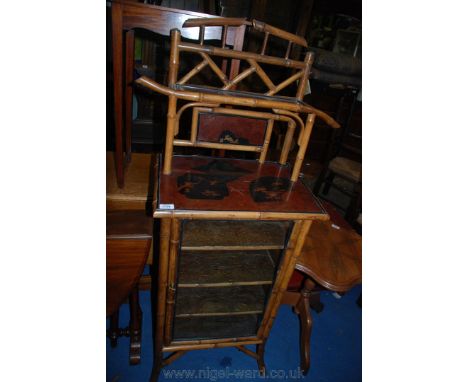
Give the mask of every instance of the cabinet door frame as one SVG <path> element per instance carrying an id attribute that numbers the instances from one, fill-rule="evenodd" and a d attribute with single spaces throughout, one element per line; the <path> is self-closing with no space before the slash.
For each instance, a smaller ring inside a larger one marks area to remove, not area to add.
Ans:
<path id="1" fill-rule="evenodd" d="M 296 244 L 303 227 L 302 220 L 288 220 L 293 224 L 289 230 L 283 251 L 267 301 L 255 336 L 238 337 L 234 338 L 181 340 L 173 340 L 173 328 L 175 316 L 175 299 L 177 290 L 178 262 L 182 244 L 182 232 L 183 218 L 161 219 L 170 221 L 161 224 L 161 248 L 160 257 L 167 257 L 161 261 L 163 266 L 160 270 L 160 279 L 158 283 L 158 289 L 164 289 L 160 294 L 158 291 L 158 298 L 164 298 L 162 305 L 158 300 L 158 306 L 164 306 L 164 315 L 157 314 L 159 319 L 163 318 L 163 325 L 156 324 L 161 333 L 165 347 L 190 346 L 198 347 L 209 344 L 224 344 L 228 346 L 234 346 L 241 343 L 262 343 L 267 338 L 276 314 L 282 294 L 285 289 L 285 279 L 289 280 L 294 266 L 294 256 L 297 251 Z M 169 233 L 164 232 L 169 225 Z M 162 278 L 161 273 L 166 273 Z"/>

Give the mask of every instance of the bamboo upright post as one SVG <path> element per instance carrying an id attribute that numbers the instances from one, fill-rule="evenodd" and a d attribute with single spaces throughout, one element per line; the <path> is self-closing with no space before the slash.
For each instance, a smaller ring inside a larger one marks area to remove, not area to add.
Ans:
<path id="1" fill-rule="evenodd" d="M 305 60 L 304 59 L 305 66 L 302 77 L 301 78 L 298 87 L 297 91 L 296 96 L 297 99 L 302 100 L 304 96 L 305 88 L 306 90 L 306 85 L 309 79 L 310 72 L 313 61 L 313 53 L 309 51 L 309 52 L 306 53 Z"/>
<path id="2" fill-rule="evenodd" d="M 260 339 L 265 339 L 267 335 L 264 335 L 268 321 L 271 316 L 274 312 L 275 302 L 280 299 L 279 296 L 281 284 L 281 280 L 278 276 L 270 293 L 270 296 L 264 313 L 264 317 L 260 326 L 258 330 L 257 335 Z M 302 221 L 295 222 L 295 223 L 288 242 L 288 246 L 285 251 L 283 255 L 283 259 L 278 271 L 278 275 L 282 275 L 289 265 L 297 239 L 301 231 Z"/>
<path id="3" fill-rule="evenodd" d="M 274 123 L 274 119 L 269 119 L 265 135 L 264 145 L 263 145 L 260 157 L 259 158 L 259 163 L 264 163 L 267 153 L 270 141 Z"/>
<path id="4" fill-rule="evenodd" d="M 305 155 L 315 119 L 315 114 L 308 114 L 307 119 L 305 126 L 304 131 L 299 142 L 299 149 L 296 158 L 291 178 L 293 182 L 297 181 L 300 171 Z"/>
<path id="5" fill-rule="evenodd" d="M 159 371 L 162 366 L 163 358 L 162 350 L 163 346 L 164 323 L 165 315 L 165 308 L 167 284 L 168 257 L 170 234 L 171 218 L 162 218 L 160 228 L 160 248 L 158 270 L 158 278 L 157 299 L 156 322 L 154 326 L 155 330 L 155 341 L 153 363 L 153 370 L 151 378 L 151 381 L 156 381 L 159 374 Z"/>
<path id="6" fill-rule="evenodd" d="M 173 144 L 174 134 L 176 130 L 176 123 L 177 95 L 169 95 L 168 103 L 167 124 L 166 138 L 163 168 L 163 174 L 169 174 L 171 173 L 173 149 Z M 180 41 L 181 35 L 179 30 L 173 29 L 171 32 L 171 41 L 170 60 L 168 78 L 168 84 L 171 88 L 177 81 L 179 62 L 179 53 L 178 46 Z"/>
<path id="7" fill-rule="evenodd" d="M 295 124 L 293 120 L 289 120 L 288 123 L 288 127 L 286 135 L 284 141 L 279 162 L 279 163 L 283 165 L 286 164 L 291 146 L 292 142 L 293 135 L 295 127 Z"/>
<path id="8" fill-rule="evenodd" d="M 180 220 L 174 218 L 171 223 L 171 232 L 169 246 L 168 274 L 167 279 L 166 309 L 164 340 L 164 344 L 167 345 L 170 343 L 172 334 L 172 326 L 174 315 L 176 285 L 177 260 L 179 248 L 180 226 Z"/>
<path id="9" fill-rule="evenodd" d="M 312 224 L 311 220 L 297 221 L 294 230 L 297 228 L 297 236 L 294 237 L 294 242 L 291 242 L 292 238 L 290 240 L 291 247 L 288 250 L 290 251 L 289 256 L 285 256 L 284 263 L 285 261 L 283 272 L 281 272 L 281 278 L 276 279 L 277 288 L 276 293 L 280 296 L 287 290 L 287 286 L 294 270 L 294 265 L 299 255 L 304 243 L 306 237 Z M 264 316 L 269 318 L 264 319 L 257 335 L 265 340 L 266 340 L 270 331 L 277 313 L 278 308 L 281 303 L 281 298 L 277 298 L 273 299 L 273 292 L 269 298 L 273 300 L 268 304 L 267 310 L 269 307 L 268 316 L 266 311 Z"/>

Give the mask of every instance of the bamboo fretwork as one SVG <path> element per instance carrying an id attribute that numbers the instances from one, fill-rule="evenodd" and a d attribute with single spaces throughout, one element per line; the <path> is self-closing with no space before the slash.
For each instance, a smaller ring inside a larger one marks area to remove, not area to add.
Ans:
<path id="1" fill-rule="evenodd" d="M 271 135 L 275 121 L 287 122 L 287 128 L 279 162 L 285 165 L 298 125 L 300 129 L 297 140 L 299 146 L 290 181 L 295 182 L 298 178 L 316 116 L 335 129 L 339 127 L 338 123 L 325 113 L 307 104 L 302 101 L 308 80 L 313 59 L 313 52 L 307 52 L 304 61 L 288 59 L 293 43 L 306 48 L 307 44 L 303 38 L 255 20 L 218 18 L 220 19 L 195 19 L 186 21 L 183 27 L 200 27 L 198 44 L 181 41 L 181 33 L 178 29 L 171 30 L 171 44 L 168 86 L 161 85 L 145 77 L 139 78 L 136 82 L 154 91 L 167 95 L 169 99 L 167 118 L 166 144 L 164 156 L 163 174 L 171 174 L 173 146 L 195 147 L 256 152 L 260 163 L 265 161 Z M 263 145 L 250 145 L 199 141 L 197 137 L 198 129 L 198 116 L 200 111 L 265 119 L 267 124 Z M 233 50 L 226 47 L 227 27 L 240 25 L 249 26 L 265 34 L 264 42 L 260 53 Z M 205 88 L 188 84 L 191 79 L 207 67 L 219 78 L 223 86 L 214 89 L 213 84 Z M 265 93 L 247 92 L 239 92 L 235 90 L 237 85 L 255 72 L 268 89 Z M 270 36 L 275 36 L 289 41 L 285 57 L 266 56 L 266 49 Z M 180 52 L 198 55 L 203 59 L 178 80 Z M 181 114 L 188 109 L 193 110 L 190 140 L 177 139 Z M 286 68 L 293 73 L 276 85 L 260 64 L 272 65 Z M 222 34 L 221 48 L 205 45 L 204 34 L 207 27 L 223 28 Z M 247 68 L 231 78 L 226 75 L 228 59 L 238 62 L 242 60 L 248 64 Z M 280 91 L 297 82 L 298 86 L 294 97 L 276 96 Z M 177 109 L 177 100 L 183 100 L 191 102 Z M 223 60 L 221 69 L 215 61 L 213 57 L 219 57 Z M 307 113 L 305 125 L 298 114 Z M 243 108 L 249 108 L 258 110 L 247 110 Z"/>

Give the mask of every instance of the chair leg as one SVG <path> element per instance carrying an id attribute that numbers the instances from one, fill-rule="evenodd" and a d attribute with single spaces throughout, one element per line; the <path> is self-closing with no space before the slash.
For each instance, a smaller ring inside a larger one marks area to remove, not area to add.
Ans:
<path id="1" fill-rule="evenodd" d="M 320 189 L 327 173 L 328 167 L 327 169 L 328 164 L 329 163 L 327 163 L 320 173 L 314 185 L 313 192 L 314 194 L 318 196 L 320 192 Z"/>
<path id="2" fill-rule="evenodd" d="M 345 213 L 345 220 L 351 224 L 352 226 L 358 215 L 358 213 L 357 213 L 360 203 L 361 194 L 360 189 L 361 185 L 357 183 L 354 185 L 353 194 L 350 203 Z"/>
<path id="3" fill-rule="evenodd" d="M 139 302 L 139 298 L 138 285 L 132 291 L 129 297 L 130 319 L 129 327 L 130 343 L 130 352 L 129 356 L 131 365 L 135 365 L 139 363 L 141 358 L 141 327 L 142 313 Z"/>
<path id="4" fill-rule="evenodd" d="M 325 183 L 324 187 L 323 192 L 324 195 L 328 195 L 329 191 L 335 176 L 335 173 L 331 171 L 329 171 L 329 175 L 325 178 L 324 184 Z"/>

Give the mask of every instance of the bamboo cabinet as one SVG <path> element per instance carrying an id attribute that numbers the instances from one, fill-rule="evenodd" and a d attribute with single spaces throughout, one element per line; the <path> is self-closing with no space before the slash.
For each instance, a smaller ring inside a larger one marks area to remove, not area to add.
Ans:
<path id="1" fill-rule="evenodd" d="M 291 60 L 289 56 L 292 44 L 308 47 L 304 39 L 255 20 L 216 18 L 185 21 L 183 27 L 199 29 L 199 44 L 182 41 L 180 30 L 172 29 L 167 87 L 143 76 L 134 82 L 139 85 L 168 96 L 166 139 L 163 159 L 160 163 L 157 198 L 153 217 L 160 220 L 159 260 L 153 280 L 157 280 L 157 295 L 153 300 L 156 312 L 154 327 L 155 342 L 152 381 L 156 380 L 161 369 L 190 350 L 233 346 L 257 360 L 260 371 L 265 372 L 264 351 L 267 337 L 313 219 L 329 219 L 320 203 L 304 185 L 299 175 L 315 120 L 320 119 L 333 128 L 339 128 L 339 124 L 325 113 L 303 102 L 303 98 L 313 59 L 312 52 L 307 52 L 303 61 Z M 254 53 L 229 49 L 226 45 L 227 29 L 241 25 L 263 31 L 265 37 L 261 53 Z M 177 147 L 248 152 L 257 159 L 237 159 L 221 157 L 174 155 Z M 279 162 L 266 161 L 271 135 L 276 122 L 286 129 Z M 288 40 L 288 48 L 283 58 L 266 55 L 266 46 L 270 35 Z M 265 93 L 235 90 L 238 84 L 255 72 L 267 88 Z M 215 89 L 212 82 L 203 87 L 190 82 L 203 68 L 210 69 L 223 85 Z M 180 52 L 198 56 L 201 61 L 184 75 L 179 74 Z M 222 28 L 221 48 L 204 44 L 205 28 Z M 261 66 L 277 65 L 288 78 L 275 85 Z M 294 97 L 279 96 L 279 92 L 298 81 L 298 88 Z M 181 114 L 192 112 L 191 125 L 182 133 Z M 235 76 L 226 77 L 228 65 L 237 73 L 240 60 L 249 67 Z M 290 166 L 287 161 L 294 140 L 298 147 L 295 161 Z M 256 345 L 256 351 L 249 349 L 246 345 Z"/>
<path id="2" fill-rule="evenodd" d="M 158 200 L 154 214 L 155 218 L 160 219 L 160 249 L 157 273 L 154 278 L 158 283 L 157 288 L 155 334 L 155 356 L 152 380 L 156 380 L 161 368 L 190 350 L 232 346 L 255 358 L 261 371 L 265 372 L 264 351 L 267 338 L 305 238 L 313 219 L 328 219 L 327 215 L 320 204 L 299 180 L 293 184 L 289 180 L 290 168 L 273 162 L 260 163 L 249 160 L 175 155 L 173 159 L 173 169 L 170 175 L 159 174 Z M 223 186 L 229 181 L 228 193 L 223 193 Z M 207 179 L 205 186 L 200 186 L 199 178 Z M 256 351 L 246 348 L 245 345 L 256 345 Z"/>

